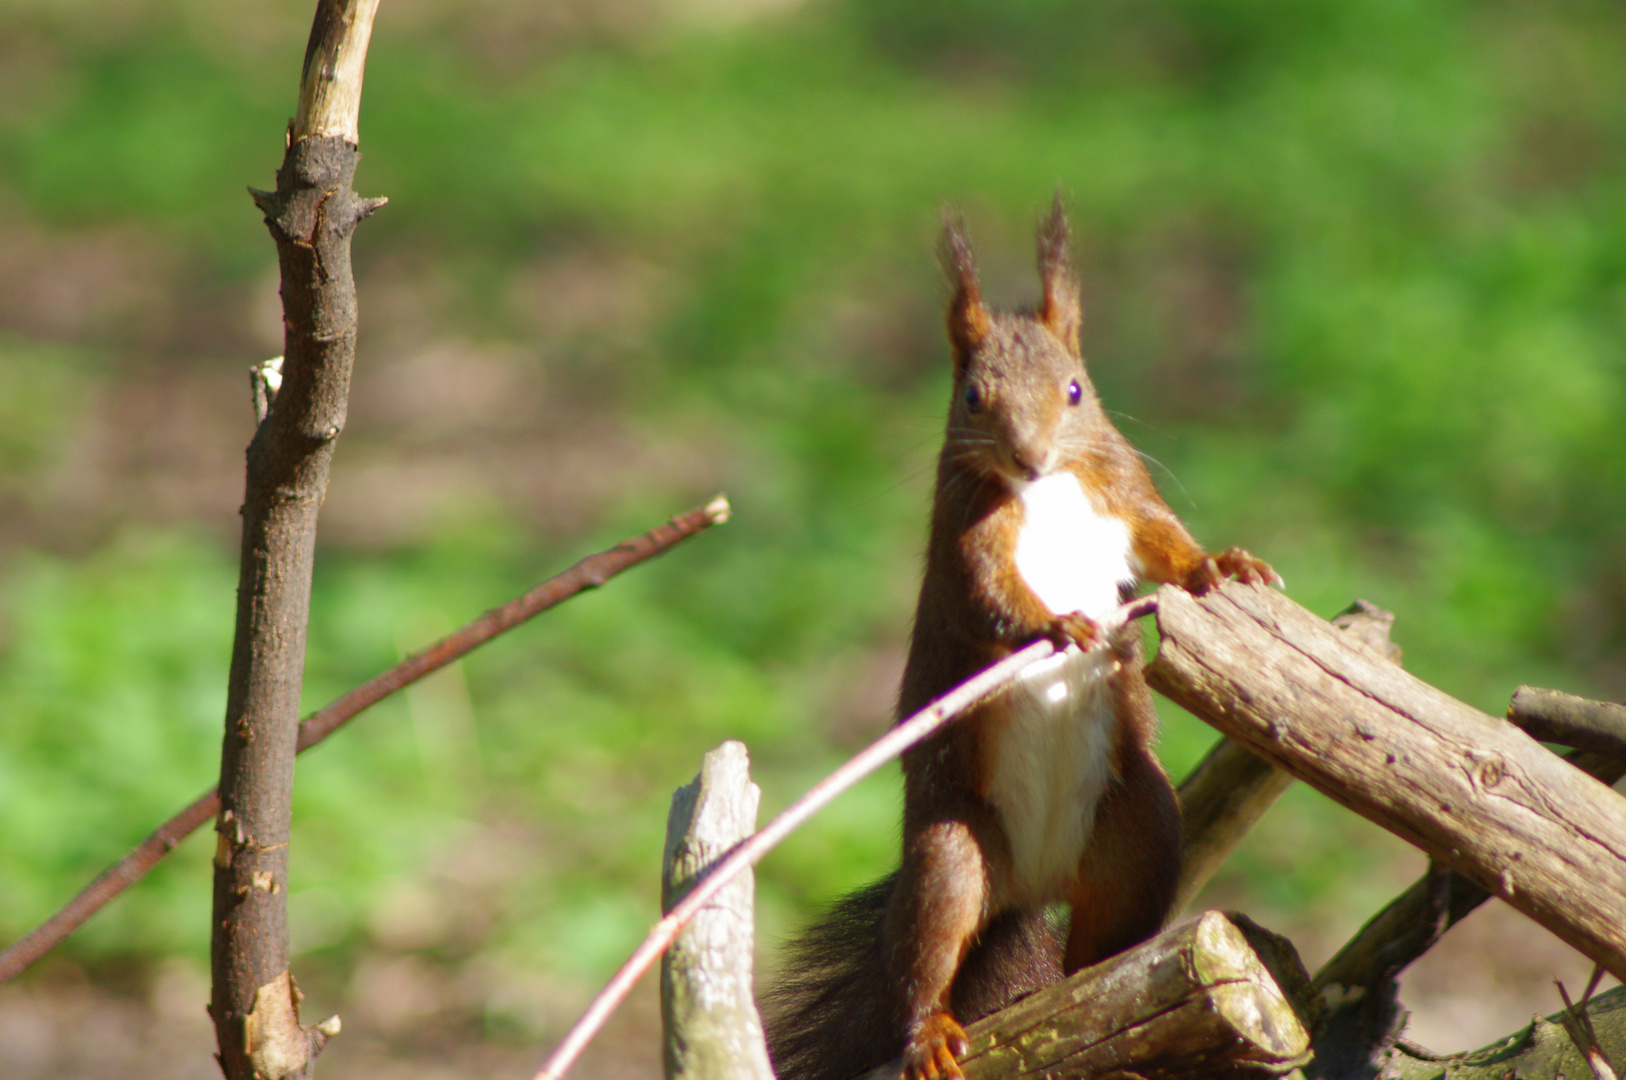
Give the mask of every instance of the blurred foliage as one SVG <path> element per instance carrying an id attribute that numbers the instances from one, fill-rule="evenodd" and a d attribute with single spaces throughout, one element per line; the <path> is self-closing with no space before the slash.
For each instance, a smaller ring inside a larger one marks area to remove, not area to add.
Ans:
<path id="1" fill-rule="evenodd" d="M 1030 223 L 1058 182 L 1072 205 L 1088 306 L 1087 349 L 1098 386 L 1199 537 L 1250 546 L 1281 568 L 1294 598 L 1329 615 L 1360 595 L 1394 610 L 1410 670 L 1494 714 L 1519 681 L 1626 694 L 1626 401 L 1626 15 L 1608 3 L 1222 0 L 869 0 L 753 12 L 748 4 L 576 7 L 489 0 L 468 6 L 424 2 L 382 12 L 368 63 L 359 190 L 392 198 L 356 239 L 366 362 L 370 276 L 431 264 L 453 291 L 436 319 L 475 340 L 502 342 L 635 428 L 706 448 L 703 485 L 630 484 L 568 542 L 503 505 L 452 516 L 410 543 L 323 546 L 318 562 L 306 699 L 309 709 L 584 552 L 724 487 L 737 508 L 729 525 L 506 638 L 424 687 L 383 705 L 300 765 L 293 863 L 296 948 L 338 951 L 370 941 L 590 979 L 617 962 L 652 916 L 665 798 L 720 738 L 746 739 L 773 812 L 886 718 L 835 716 L 908 625 L 946 373 L 931 252 L 940 202 L 966 207 L 996 300 L 1030 297 Z M 0 937 L 25 930 L 212 778 L 232 619 L 234 542 L 204 529 L 133 524 L 73 543 L 17 529 L 5 550 L 0 703 Z M 197 0 L 84 5 L 9 0 L 0 14 L 0 208 L 58 233 L 125 226 L 165 238 L 179 288 L 263 280 L 274 257 L 241 187 L 270 185 L 310 4 L 288 1 L 239 20 Z M 0 495 L 20 506 L 71 453 L 77 403 L 120 370 L 120 339 L 17 330 L 0 340 Z M 1393 850 L 1337 808 L 1297 791 L 1220 883 L 1278 911 L 1372 901 L 1368 862 Z M 663 274 L 664 298 L 634 343 L 606 350 L 558 344 L 502 298 L 537 258 L 583 248 L 627 253 Z M 848 798 L 762 868 L 765 928 L 884 869 L 895 845 L 896 781 L 883 776 Z M 195 841 L 71 943 L 80 957 L 206 950 L 207 841 Z M 1213 737 L 1170 709 L 1165 756 L 1179 774 Z M 205 362 L 242 366 L 243 357 L 204 343 Z"/>

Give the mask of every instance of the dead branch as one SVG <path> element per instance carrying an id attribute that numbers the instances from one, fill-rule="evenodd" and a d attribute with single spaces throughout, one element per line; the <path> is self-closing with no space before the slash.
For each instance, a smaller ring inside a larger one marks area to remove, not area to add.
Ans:
<path id="1" fill-rule="evenodd" d="M 726 499 L 720 495 L 707 504 L 677 516 L 661 526 L 585 558 L 526 593 L 488 612 L 376 677 L 350 691 L 301 722 L 296 746 L 300 753 L 320 743 L 346 722 L 381 700 L 472 652 L 475 648 L 584 591 L 597 588 L 615 576 L 661 554 L 713 525 L 727 521 L 730 509 Z M 0 984 L 17 977 L 125 890 L 140 880 L 186 837 L 215 816 L 219 808 L 218 792 L 212 788 L 155 830 L 148 838 L 98 877 L 44 923 L 0 952 Z"/>
<path id="2" fill-rule="evenodd" d="M 1584 698 L 1554 690 L 1520 686 L 1513 695 L 1507 715 L 1509 720 L 1538 740 L 1619 758 L 1626 759 L 1626 706 Z"/>
<path id="3" fill-rule="evenodd" d="M 1395 974 L 1420 957 L 1425 949 L 1397 949 L 1395 944 L 1411 938 L 1417 925 L 1428 920 L 1428 877 L 1427 873 L 1364 925 L 1338 953 L 1315 975 L 1314 984 L 1321 992 L 1331 987 L 1333 998 L 1342 998 L 1358 988 L 1370 988 L 1381 956 L 1389 963 L 1398 963 Z M 1453 871 L 1448 885 L 1449 901 L 1445 929 L 1450 928 L 1490 898 L 1491 893 Z M 1612 785 L 1626 775 L 1626 761 L 1578 751 L 1565 759 L 1604 784 Z"/>
<path id="4" fill-rule="evenodd" d="M 971 678 L 902 722 L 826 777 L 754 835 L 740 844 L 661 920 L 593 1000 L 535 1074 L 535 1080 L 557 1080 L 563 1076 L 641 976 L 668 947 L 688 921 L 738 873 L 760 860 L 765 854 L 848 788 L 996 691 L 1015 680 L 1028 665 L 1046 659 L 1057 651 L 1054 643 L 1041 638 Z M 1101 620 L 1103 642 L 1125 623 L 1155 611 L 1158 599 L 1148 596 L 1126 603 Z"/>
<path id="5" fill-rule="evenodd" d="M 1589 1009 L 1590 1001 L 1602 974 L 1602 967 L 1595 967 L 1580 1003 L 1572 1002 L 1562 980 L 1555 980 L 1555 985 L 1566 1009 L 1558 1016 L 1576 1049 L 1580 1052 L 1595 1080 L 1618 1080 L 1612 1063 L 1598 1040 Z"/>
<path id="6" fill-rule="evenodd" d="M 1012 1077 L 1099 1077 L 1120 1072 L 1150 1080 L 1280 1076 L 1309 1061 L 1308 1019 L 1294 1008 L 1308 982 L 1290 944 L 1237 914 L 1211 912 L 1045 989 L 967 1027 L 970 1050 L 960 1061 L 966 1080 L 1007 1080 Z M 895 1080 L 902 1065 L 898 1061 L 870 1072 L 863 1080 Z"/>
<path id="7" fill-rule="evenodd" d="M 1181 877 L 1173 911 L 1179 912 L 1188 906 L 1240 841 L 1293 782 L 1292 776 L 1278 769 L 1231 738 L 1222 738 L 1189 774 L 1178 790 L 1183 826 Z M 1148 679 L 1154 687 L 1165 693 L 1155 680 Z"/>
<path id="8" fill-rule="evenodd" d="M 1313 986 L 1327 1008 L 1326 1019 L 1316 1038 L 1316 1076 L 1332 1077 L 1353 1076 L 1376 1067 L 1400 1041 L 1406 1016 L 1399 1003 L 1397 977 L 1445 933 L 1491 897 L 1491 893 L 1457 872 L 1433 868 L 1365 924 L 1315 976 Z M 1605 784 L 1613 784 L 1626 774 L 1626 762 L 1585 752 L 1573 752 L 1565 760 Z"/>
<path id="9" fill-rule="evenodd" d="M 333 450 L 345 421 L 356 330 L 356 303 L 349 248 L 354 228 L 383 202 L 358 198 L 350 186 L 358 159 L 357 130 L 362 71 L 377 0 L 319 0 L 302 73 L 299 115 L 291 125 L 275 192 L 251 191 L 278 249 L 285 328 L 283 380 L 248 448 L 237 616 L 222 752 L 212 926 L 212 1014 L 222 1070 L 230 1080 L 271 1080 L 311 1076 L 315 1057 L 336 1026 L 300 1027 L 299 994 L 288 968 L 287 875 L 292 786 L 318 508 L 324 498 Z"/>
<path id="10" fill-rule="evenodd" d="M 1173 910 L 1179 912 L 1191 902 L 1240 841 L 1294 780 L 1233 740 L 1222 737 L 1179 787 L 1183 829 L 1181 882 Z M 1394 615 L 1359 598 L 1330 622 L 1398 664 L 1402 651 L 1388 639 Z M 1150 685 L 1167 695 L 1168 691 L 1161 685 L 1162 671 L 1154 666 L 1147 672 Z"/>
<path id="11" fill-rule="evenodd" d="M 754 937 L 754 882 L 750 869 L 741 871 L 684 929 L 663 958 L 661 978 L 665 1069 L 668 1080 L 774 1080 L 753 991 Z M 662 908 L 668 912 L 729 849 L 754 832 L 761 790 L 749 778 L 749 761 L 744 744 L 731 740 L 705 755 L 699 775 L 672 796 L 662 871 Z"/>
<path id="12" fill-rule="evenodd" d="M 1232 583 L 1197 599 L 1170 587 L 1159 591 L 1160 648 L 1155 664 L 1174 699 L 1259 755 L 1419 847 L 1541 923 L 1615 974 L 1626 972 L 1626 806 L 1620 795 L 1551 754 L 1513 726 L 1484 715 L 1415 678 L 1274 591 Z"/>

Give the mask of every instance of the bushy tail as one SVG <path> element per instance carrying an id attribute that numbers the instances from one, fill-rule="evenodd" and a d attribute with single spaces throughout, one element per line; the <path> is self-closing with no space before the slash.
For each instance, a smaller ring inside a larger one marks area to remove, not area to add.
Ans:
<path id="1" fill-rule="evenodd" d="M 881 927 L 896 878 L 896 873 L 844 897 L 790 945 L 778 978 L 762 999 L 769 1052 L 778 1080 L 850 1080 L 901 1055 L 904 1043 L 904 1008 L 885 954 Z M 967 956 L 954 985 L 952 1005 L 957 1019 L 968 1024 L 1061 977 L 1061 945 L 1059 935 L 1042 910 L 1005 912 L 993 921 Z"/>

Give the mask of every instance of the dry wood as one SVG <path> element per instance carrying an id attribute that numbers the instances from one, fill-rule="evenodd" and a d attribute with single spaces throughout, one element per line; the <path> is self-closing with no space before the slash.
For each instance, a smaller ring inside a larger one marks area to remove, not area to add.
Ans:
<path id="1" fill-rule="evenodd" d="M 277 245 L 285 326 L 283 382 L 248 448 L 236 626 L 222 749 L 213 901 L 211 1010 L 222 1069 L 230 1080 L 274 1080 L 311 1075 L 316 1055 L 337 1025 L 300 1026 L 299 993 L 288 967 L 287 876 L 292 787 L 317 517 L 336 440 L 344 425 L 356 330 L 356 308 L 349 245 L 355 226 L 382 203 L 357 197 L 351 186 L 358 156 L 355 135 L 361 76 L 376 0 L 318 0 L 301 86 L 301 117 L 292 125 L 275 192 L 251 192 Z"/>
<path id="2" fill-rule="evenodd" d="M 1080 972 L 968 1027 L 970 1050 L 960 1062 L 967 1080 L 1014 1080 L 1019 1077 L 1099 1077 L 1119 1071 L 1150 1080 L 1282 1076 L 1309 1060 L 1309 1035 L 1304 1020 L 1294 1008 L 1308 982 L 1290 944 L 1238 915 L 1210 912 L 1102 963 Z M 873 1070 L 864 1080 L 896 1080 L 900 1062 Z"/>
<path id="3" fill-rule="evenodd" d="M 1507 718 L 1536 739 L 1618 758 L 1626 758 L 1626 706 L 1584 698 L 1554 690 L 1521 686 L 1513 693 Z"/>
<path id="4" fill-rule="evenodd" d="M 495 608 L 330 703 L 301 722 L 296 749 L 302 754 L 372 705 L 470 653 L 479 646 L 584 591 L 597 588 L 616 575 L 654 557 L 729 517 L 729 504 L 720 495 L 704 506 L 696 507 L 639 536 L 627 538 L 611 548 L 586 557 L 522 595 Z M 15 978 L 153 868 L 180 843 L 218 813 L 218 791 L 212 788 L 157 828 L 144 841 L 99 876 L 37 928 L 0 952 L 0 984 Z"/>
<path id="5" fill-rule="evenodd" d="M 1232 583 L 1198 599 L 1168 587 L 1158 593 L 1161 642 L 1156 663 L 1169 696 L 1256 753 L 1429 853 L 1527 914 L 1617 975 L 1626 972 L 1626 799 L 1553 755 L 1513 726 L 1476 710 L 1423 683 L 1274 591 Z"/>
<path id="6" fill-rule="evenodd" d="M 1370 988 L 1373 972 L 1381 965 L 1397 964 L 1396 973 L 1422 955 L 1422 949 L 1396 950 L 1396 944 L 1413 936 L 1413 928 L 1428 920 L 1429 877 L 1427 873 L 1365 924 L 1338 953 L 1319 970 L 1313 981 L 1318 990 L 1332 989 L 1333 998 L 1341 998 L 1357 988 Z M 1459 874 L 1450 873 L 1446 923 L 1442 930 L 1449 928 L 1490 898 L 1491 893 Z M 1604 784 L 1612 785 L 1626 775 L 1626 761 L 1580 751 L 1564 759 Z"/>
<path id="7" fill-rule="evenodd" d="M 1228 856 L 1276 800 L 1293 784 L 1293 777 L 1267 762 L 1233 739 L 1223 738 L 1215 745 L 1180 786 L 1178 791 L 1183 825 L 1181 876 L 1173 911 L 1178 913 L 1188 906 Z M 1148 680 L 1163 693 L 1156 681 Z"/>
<path id="8" fill-rule="evenodd" d="M 1177 913 L 1187 907 L 1240 841 L 1293 782 L 1292 778 L 1229 738 L 1222 738 L 1179 786 L 1183 831 L 1181 882 L 1173 910 Z M 1363 600 L 1358 600 L 1330 621 L 1398 664 L 1402 651 L 1388 639 L 1394 615 Z M 1162 671 L 1154 666 L 1147 672 L 1153 689 L 1168 693 L 1160 684 Z"/>
<path id="9" fill-rule="evenodd" d="M 1567 1077 L 1576 1080 L 1591 1075 L 1588 1064 L 1564 1028 L 1561 1014 L 1535 1021 L 1530 1027 L 1475 1052 L 1450 1055 L 1434 1055 L 1403 1043 L 1386 1054 L 1378 1072 L 1368 1072 L 1361 1075 L 1390 1080 L 1506 1080 L 1510 1077 L 1544 1078 Z M 1626 987 L 1618 987 L 1590 1000 L 1585 1006 L 1599 1044 L 1612 1061 L 1626 1060 Z"/>
<path id="10" fill-rule="evenodd" d="M 1398 999 L 1398 975 L 1431 947 L 1447 930 L 1491 898 L 1491 893 L 1459 874 L 1434 867 L 1363 926 L 1316 975 L 1312 984 L 1328 1011 L 1315 1040 L 1317 1076 L 1336 1077 L 1369 1075 L 1399 1042 L 1407 1016 Z M 1565 757 L 1572 765 L 1610 786 L 1626 775 L 1626 761 L 1578 751 Z"/>
<path id="11" fill-rule="evenodd" d="M 749 869 L 742 871 L 695 915 L 662 959 L 662 1000 L 665 1064 L 667 1080 L 774 1080 L 753 992 L 754 930 L 753 876 Z M 674 794 L 668 821 L 662 876 L 662 908 L 666 913 L 735 845 L 754 833 L 761 791 L 750 779 L 745 745 L 731 740 L 705 755 L 699 775 Z"/>

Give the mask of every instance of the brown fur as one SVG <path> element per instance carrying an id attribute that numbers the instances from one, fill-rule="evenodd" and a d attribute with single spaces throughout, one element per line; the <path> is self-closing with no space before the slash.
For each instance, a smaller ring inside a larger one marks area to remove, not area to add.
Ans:
<path id="1" fill-rule="evenodd" d="M 793 947 L 784 978 L 768 996 L 769 1046 L 780 1080 L 845 1080 L 901 1054 L 906 1080 L 954 1080 L 964 1043 L 961 1026 L 1060 976 L 1134 945 L 1159 930 L 1175 898 L 1181 825 L 1174 793 L 1152 747 L 1157 722 L 1143 674 L 1138 629 L 1128 626 L 1110 642 L 1109 716 L 1075 721 L 1110 723 L 1110 778 L 1098 801 L 1079 810 L 1095 820 L 1075 873 L 1057 896 L 1017 898 L 1010 841 L 989 796 L 992 747 L 1010 718 L 1005 698 L 996 698 L 905 754 L 902 861 L 896 874 L 845 899 Z M 898 707 L 899 718 L 910 715 L 986 666 L 1042 635 L 1094 644 L 1098 628 L 1083 614 L 1052 612 L 1027 585 L 1015 564 L 1015 549 L 1025 512 L 1011 485 L 1065 468 L 1075 474 L 1098 512 L 1125 522 L 1140 577 L 1203 590 L 1227 575 L 1267 581 L 1270 567 L 1238 548 L 1214 557 L 1203 552 L 1161 498 L 1139 458 L 1102 412 L 1079 355 L 1080 303 L 1067 258 L 1067 222 L 1059 198 L 1038 233 L 1042 300 L 1033 313 L 991 313 L 983 307 L 971 249 L 957 220 L 945 224 L 944 259 L 954 290 L 947 315 L 955 378 L 947 434 L 939 462 L 926 565 Z M 1070 928 L 1061 940 L 1045 918 L 1045 903 L 1071 903 Z"/>

